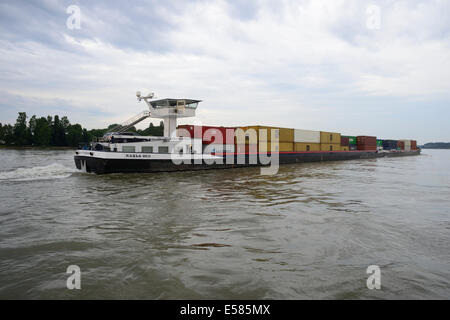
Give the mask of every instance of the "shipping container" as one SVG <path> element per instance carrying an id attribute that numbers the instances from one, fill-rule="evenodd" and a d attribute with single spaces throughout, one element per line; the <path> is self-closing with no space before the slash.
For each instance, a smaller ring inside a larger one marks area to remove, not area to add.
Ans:
<path id="1" fill-rule="evenodd" d="M 377 139 L 377 147 L 382 147 L 383 145 L 383 140 L 379 139 Z"/>
<path id="2" fill-rule="evenodd" d="M 261 152 L 293 152 L 293 147 L 294 143 L 292 142 L 282 142 L 276 143 L 264 141 L 260 141 L 258 144 L 258 151 Z"/>
<path id="3" fill-rule="evenodd" d="M 341 149 L 340 143 L 330 144 L 324 143 L 320 143 L 321 151 L 340 151 Z"/>
<path id="4" fill-rule="evenodd" d="M 341 146 L 349 146 L 349 138 L 347 137 L 341 136 Z"/>
<path id="5" fill-rule="evenodd" d="M 383 149 L 386 150 L 396 150 L 398 146 L 397 144 L 397 140 L 383 140 L 382 143 Z"/>
<path id="6" fill-rule="evenodd" d="M 356 145 L 357 143 L 357 137 L 355 136 L 342 136 L 349 139 L 349 145 Z"/>
<path id="7" fill-rule="evenodd" d="M 234 128 L 220 127 L 203 126 L 204 129 L 203 134 L 203 141 L 205 142 L 217 144 L 234 144 Z"/>
<path id="8" fill-rule="evenodd" d="M 201 138 L 204 143 L 227 144 L 234 144 L 234 128 L 225 127 L 207 126 L 181 125 L 177 127 L 177 137 Z"/>
<path id="9" fill-rule="evenodd" d="M 250 131 L 250 127 L 235 127 L 235 144 L 256 144 L 257 146 L 258 140 L 258 131 L 253 128 Z"/>
<path id="10" fill-rule="evenodd" d="M 303 143 L 316 143 L 320 144 L 320 131 L 305 130 L 299 129 L 294 129 L 294 142 Z"/>
<path id="11" fill-rule="evenodd" d="M 265 126 L 249 126 L 245 127 L 241 127 L 244 131 L 253 130 L 257 133 L 257 141 L 261 140 L 262 141 L 271 141 L 277 139 L 281 142 L 294 142 L 294 129 L 288 128 L 273 127 Z M 246 137 L 250 137 L 250 133 L 245 132 L 246 140 L 251 140 Z M 260 139 L 260 131 L 264 137 Z"/>
<path id="12" fill-rule="evenodd" d="M 323 144 L 334 144 L 338 143 L 340 146 L 341 138 L 341 134 L 339 133 L 329 132 L 325 132 L 321 131 L 320 134 L 321 134 L 320 143 Z"/>
<path id="13" fill-rule="evenodd" d="M 411 140 L 411 150 L 417 150 L 417 141 L 415 140 Z"/>
<path id="14" fill-rule="evenodd" d="M 405 148 L 405 144 L 404 141 L 400 140 L 397 142 L 397 149 L 402 150 L 406 149 Z"/>
<path id="15" fill-rule="evenodd" d="M 361 144 L 372 145 L 376 146 L 377 144 L 377 138 L 374 136 L 357 136 L 357 144 Z"/>
<path id="16" fill-rule="evenodd" d="M 350 144 L 349 147 L 349 151 L 353 151 L 357 150 L 357 145 L 353 144 Z"/>
<path id="17" fill-rule="evenodd" d="M 377 150 L 377 138 L 373 136 L 357 136 L 357 149 L 360 150 L 366 150 L 364 151 L 371 150 Z"/>
<path id="18" fill-rule="evenodd" d="M 349 151 L 349 146 L 342 146 L 341 144 L 341 151 Z"/>
<path id="19" fill-rule="evenodd" d="M 308 151 L 319 151 L 321 150 L 320 145 L 320 143 L 307 143 L 295 142 L 294 145 L 294 150 L 295 152 Z"/>
<path id="20" fill-rule="evenodd" d="M 403 150 L 408 151 L 412 150 L 411 149 L 411 140 L 399 140 L 402 141 L 404 145 Z"/>

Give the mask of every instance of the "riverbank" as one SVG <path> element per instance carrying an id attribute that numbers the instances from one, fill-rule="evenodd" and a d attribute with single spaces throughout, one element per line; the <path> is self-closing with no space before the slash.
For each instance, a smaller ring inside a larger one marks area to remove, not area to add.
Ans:
<path id="1" fill-rule="evenodd" d="M 446 142 L 431 142 L 433 143 L 428 143 L 424 144 L 421 148 L 426 149 L 450 149 L 450 143 Z"/>

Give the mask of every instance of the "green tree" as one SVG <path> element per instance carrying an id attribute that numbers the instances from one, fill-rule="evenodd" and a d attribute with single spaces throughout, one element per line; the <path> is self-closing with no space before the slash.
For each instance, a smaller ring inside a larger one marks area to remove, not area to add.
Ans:
<path id="1" fill-rule="evenodd" d="M 13 132 L 13 127 L 9 124 L 5 124 L 2 129 L 3 131 L 3 139 L 7 145 L 13 144 L 15 140 Z"/>
<path id="2" fill-rule="evenodd" d="M 162 120 L 159 125 L 160 126 L 154 126 L 154 125 L 151 121 L 148 128 L 142 131 L 142 135 L 149 136 L 163 136 L 164 132 L 164 123 Z"/>
<path id="3" fill-rule="evenodd" d="M 65 125 L 64 121 L 60 120 L 58 115 L 54 115 L 53 122 L 51 128 L 51 145 L 56 146 L 65 146 L 66 144 L 65 129 Z"/>
<path id="4" fill-rule="evenodd" d="M 16 145 L 26 145 L 27 141 L 27 126 L 26 121 L 27 117 L 25 112 L 19 112 L 19 116 L 18 117 L 15 125 L 14 126 L 13 132 L 14 136 L 14 141 Z"/>
<path id="5" fill-rule="evenodd" d="M 31 145 L 35 144 L 34 138 L 34 134 L 36 126 L 36 117 L 34 114 L 30 119 L 28 123 L 27 132 L 27 144 Z"/>
<path id="6" fill-rule="evenodd" d="M 87 143 L 91 141 L 92 141 L 92 137 L 90 133 L 89 133 L 87 129 L 84 128 L 83 130 L 82 137 L 82 142 Z"/>
<path id="7" fill-rule="evenodd" d="M 33 138 L 35 143 L 40 146 L 46 146 L 50 145 L 51 139 L 52 130 L 50 125 L 49 124 L 48 118 L 42 117 L 36 120 L 36 124 L 34 132 L 34 136 Z"/>
<path id="8" fill-rule="evenodd" d="M 116 127 L 119 127 L 119 124 L 112 124 L 108 126 L 107 129 L 108 130 L 110 130 Z"/>
<path id="9" fill-rule="evenodd" d="M 61 125 L 64 129 L 66 133 L 67 132 L 67 128 L 68 129 L 70 125 L 70 121 L 68 120 L 67 116 L 63 116 L 61 119 Z"/>
<path id="10" fill-rule="evenodd" d="M 84 133 L 82 128 L 80 124 L 75 124 L 73 125 L 69 125 L 67 129 L 67 139 L 66 139 L 68 146 L 74 147 L 78 146 L 80 142 L 84 142 L 83 139 L 83 133 Z"/>

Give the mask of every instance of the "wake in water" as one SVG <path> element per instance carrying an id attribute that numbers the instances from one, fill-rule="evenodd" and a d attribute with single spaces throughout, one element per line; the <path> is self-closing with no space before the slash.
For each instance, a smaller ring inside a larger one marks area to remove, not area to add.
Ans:
<path id="1" fill-rule="evenodd" d="M 69 168 L 57 163 L 54 163 L 47 166 L 40 166 L 28 168 L 20 168 L 10 171 L 0 171 L 0 181 L 20 181 L 43 180 L 48 180 L 66 178 L 72 175 L 74 173 L 79 171 L 73 168 Z"/>

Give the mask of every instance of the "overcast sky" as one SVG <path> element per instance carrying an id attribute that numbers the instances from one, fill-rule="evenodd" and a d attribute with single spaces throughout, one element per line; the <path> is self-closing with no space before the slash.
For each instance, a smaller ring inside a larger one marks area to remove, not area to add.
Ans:
<path id="1" fill-rule="evenodd" d="M 158 97 L 183 97 L 203 100 L 198 109 L 198 118 L 205 124 L 232 126 L 250 124 L 259 124 L 342 132 L 346 134 L 376 135 L 381 138 L 415 138 L 421 143 L 432 141 L 450 141 L 450 0 L 402 1 L 170 1 L 11 1 L 0 1 L 0 122 L 15 122 L 18 111 L 26 111 L 28 115 L 64 115 L 88 128 L 98 128 L 127 118 L 145 109 L 145 104 L 136 102 L 135 91 L 155 92 Z M 67 9 L 71 4 L 80 8 L 80 29 Z"/>

